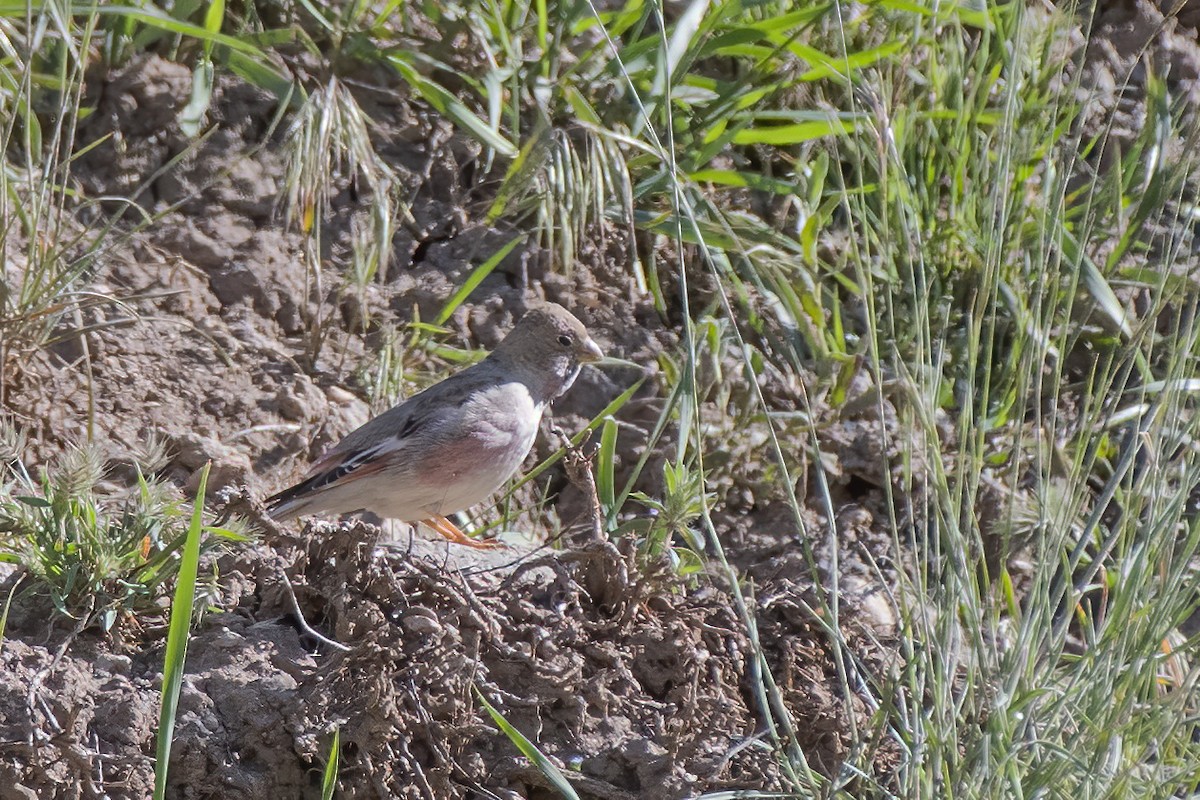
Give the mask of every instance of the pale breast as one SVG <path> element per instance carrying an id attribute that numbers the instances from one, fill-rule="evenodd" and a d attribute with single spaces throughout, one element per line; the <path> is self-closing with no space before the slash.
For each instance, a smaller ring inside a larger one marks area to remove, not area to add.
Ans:
<path id="1" fill-rule="evenodd" d="M 527 388 L 519 383 L 505 383 L 475 393 L 461 405 L 460 423 L 453 432 L 448 431 L 436 448 L 434 457 L 423 460 L 423 468 L 417 477 L 423 493 L 429 498 L 421 507 L 421 513 L 447 515 L 469 508 L 486 500 L 509 479 L 521 465 L 533 445 L 542 411 L 541 405 L 534 402 Z"/>

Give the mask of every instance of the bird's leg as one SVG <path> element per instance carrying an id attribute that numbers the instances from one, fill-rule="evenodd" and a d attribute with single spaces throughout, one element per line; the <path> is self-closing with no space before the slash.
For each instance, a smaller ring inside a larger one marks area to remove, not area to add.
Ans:
<path id="1" fill-rule="evenodd" d="M 501 542 L 474 540 L 462 532 L 455 524 L 445 517 L 440 515 L 436 515 L 422 521 L 422 523 L 453 543 L 464 545 L 476 549 L 491 549 L 500 548 L 504 546 Z"/>

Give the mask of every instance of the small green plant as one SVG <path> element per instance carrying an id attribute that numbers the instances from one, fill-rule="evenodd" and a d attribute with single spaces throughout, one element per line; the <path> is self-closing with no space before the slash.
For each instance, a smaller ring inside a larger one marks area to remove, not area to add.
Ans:
<path id="1" fill-rule="evenodd" d="M 704 562 L 703 557 L 704 538 L 693 526 L 703 515 L 706 504 L 712 505 L 715 495 L 704 491 L 705 483 L 703 474 L 683 463 L 673 464 L 667 462 L 663 468 L 663 490 L 661 499 L 653 498 L 642 492 L 634 492 L 629 497 L 652 511 L 653 517 L 643 528 L 638 550 L 648 557 L 668 556 L 674 569 L 680 574 L 689 574 L 702 570 Z M 674 544 L 677 536 L 686 544 L 681 546 Z"/>
<path id="2" fill-rule="evenodd" d="M 149 476 L 138 466 L 136 483 L 131 489 L 108 491 L 100 487 L 105 472 L 103 459 L 95 446 L 70 449 L 34 477 L 20 459 L 8 453 L 0 472 L 0 560 L 19 565 L 35 578 L 28 589 L 45 593 L 59 613 L 109 631 L 121 618 L 163 614 L 162 601 L 178 576 L 181 549 L 188 535 L 188 508 L 175 486 Z M 198 613 L 208 606 L 216 592 L 216 573 L 211 569 L 202 575 L 195 602 Z M 244 535 L 229 528 L 205 527 L 204 549 L 209 551 L 224 541 L 245 540 Z"/>

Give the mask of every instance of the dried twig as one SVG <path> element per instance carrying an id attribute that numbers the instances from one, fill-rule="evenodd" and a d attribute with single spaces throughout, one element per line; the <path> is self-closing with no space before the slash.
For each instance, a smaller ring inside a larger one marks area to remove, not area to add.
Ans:
<path id="1" fill-rule="evenodd" d="M 280 569 L 284 589 L 291 609 L 301 630 L 322 644 L 342 652 L 350 652 L 351 648 L 327 637 L 318 632 L 308 624 L 300 608 L 289 577 L 284 570 Z"/>
<path id="2" fill-rule="evenodd" d="M 71 645 L 91 620 L 91 616 L 95 608 L 95 595 L 87 598 L 87 608 L 81 612 L 75 624 L 56 651 L 50 663 L 36 673 L 31 680 L 26 699 L 29 712 L 30 727 L 27 737 L 27 744 L 33 746 L 36 739 L 47 743 L 52 737 L 36 725 L 37 711 L 41 710 L 54 734 L 62 733 L 63 729 L 57 720 L 41 692 L 43 684 L 59 665 Z"/>
<path id="3" fill-rule="evenodd" d="M 575 445 L 561 428 L 554 426 L 550 431 L 559 438 L 566 453 L 563 462 L 567 476 L 571 483 L 584 494 L 590 513 L 592 541 L 608 541 L 603 522 L 603 515 L 598 495 L 592 464 L 597 451 L 596 446 Z"/>

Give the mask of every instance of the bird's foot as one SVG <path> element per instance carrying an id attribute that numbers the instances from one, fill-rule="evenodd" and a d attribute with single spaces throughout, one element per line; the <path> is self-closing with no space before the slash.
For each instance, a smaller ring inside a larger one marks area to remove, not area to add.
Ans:
<path id="1" fill-rule="evenodd" d="M 506 547 L 503 543 L 495 540 L 476 540 L 469 537 L 458 528 L 455 524 L 445 517 L 439 515 L 422 521 L 421 522 L 451 542 L 476 549 L 498 549 Z"/>

